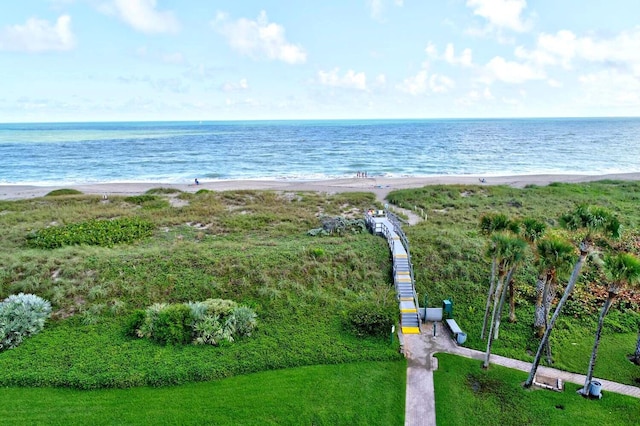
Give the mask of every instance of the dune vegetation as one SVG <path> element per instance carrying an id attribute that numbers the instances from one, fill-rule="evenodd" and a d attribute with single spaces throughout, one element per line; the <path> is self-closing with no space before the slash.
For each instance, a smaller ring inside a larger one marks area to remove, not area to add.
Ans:
<path id="1" fill-rule="evenodd" d="M 363 363 L 379 381 L 399 384 L 395 397 L 371 396 L 380 411 L 404 412 L 397 404 L 404 401 L 403 362 L 396 339 L 391 342 L 385 324 L 398 313 L 391 281 L 391 261 L 385 240 L 353 228 L 333 233 L 317 232 L 323 217 L 361 218 L 368 209 L 381 207 L 371 192 L 327 194 L 307 192 L 245 191 L 183 193 L 159 188 L 144 195 L 107 198 L 69 193 L 28 200 L 0 201 L 0 299 L 19 292 L 35 294 L 51 302 L 52 314 L 41 333 L 27 338 L 18 347 L 0 352 L 0 385 L 27 392 L 39 387 L 87 390 L 167 386 L 212 381 L 262 372 L 311 366 Z M 580 184 L 557 184 L 519 189 L 505 186 L 451 185 L 393 191 L 389 195 L 390 205 L 412 210 L 426 219 L 404 229 L 409 239 L 420 302 L 427 300 L 429 306 L 439 306 L 446 297 L 454 302 L 454 317 L 468 336 L 466 345 L 484 351 L 487 343 L 480 338 L 492 260 L 487 251 L 489 239 L 479 226 L 482 216 L 501 213 L 514 220 L 532 218 L 544 223 L 548 231 L 577 245 L 581 234 L 560 228 L 559 217 L 581 204 L 601 206 L 615 214 L 622 226 L 621 238 L 597 240 L 600 252 L 640 253 L 640 183 L 604 181 Z M 163 343 L 131 336 L 131 322 L 140 311 L 156 304 L 183 304 L 211 299 L 226 299 L 255 311 L 255 327 L 250 335 L 203 345 Z M 597 262 L 588 261 L 551 335 L 554 367 L 586 374 L 600 308 L 607 297 L 607 277 Z M 639 386 L 640 367 L 628 360 L 636 346 L 640 316 L 640 299 L 636 291 L 623 291 L 605 319 L 595 376 Z M 528 248 L 514 276 L 514 322 L 508 321 L 506 306 L 499 337 L 493 344 L 492 353 L 531 361 L 540 340 L 534 327 L 537 270 L 534 252 Z M 390 362 L 397 366 L 391 379 L 377 372 Z M 355 380 L 364 373 L 356 369 L 346 381 Z M 560 295 L 568 277 L 560 273 Z M 322 420 L 329 425 L 332 414 Z"/>

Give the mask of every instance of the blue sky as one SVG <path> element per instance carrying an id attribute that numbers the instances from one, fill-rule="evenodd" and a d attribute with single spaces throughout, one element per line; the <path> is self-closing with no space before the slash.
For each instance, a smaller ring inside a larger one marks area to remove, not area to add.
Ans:
<path id="1" fill-rule="evenodd" d="M 319 2 L 284 0 L 22 0 L 2 2 L 0 17 L 0 68 L 3 74 L 0 95 L 0 122 L 61 121 L 305 119 L 361 118 L 538 117 L 589 116 L 640 116 L 640 0 L 327 0 Z"/>

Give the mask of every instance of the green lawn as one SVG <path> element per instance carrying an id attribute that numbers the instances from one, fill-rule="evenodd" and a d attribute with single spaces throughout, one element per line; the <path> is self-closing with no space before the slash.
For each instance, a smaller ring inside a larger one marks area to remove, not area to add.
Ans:
<path id="1" fill-rule="evenodd" d="M 317 425 L 402 425 L 404 417 L 406 362 L 369 362 L 324 366 L 314 366 L 257 373 L 216 381 L 161 388 L 137 388 L 85 391 L 55 388 L 3 388 L 0 394 L 0 423 L 10 425 L 58 424 L 62 425 L 145 424 L 286 425 L 312 424 Z"/>
<path id="2" fill-rule="evenodd" d="M 526 373 L 494 365 L 488 370 L 482 370 L 480 361 L 468 359 L 446 354 L 438 354 L 439 368 L 434 374 L 434 383 L 436 395 L 436 414 L 438 424 L 450 426 L 457 425 L 569 425 L 594 426 L 607 425 L 618 426 L 638 424 L 640 417 L 640 402 L 635 398 L 604 392 L 602 400 L 588 400 L 576 394 L 579 385 L 567 383 L 564 392 L 560 393 L 541 389 L 527 390 L 521 386 L 527 377 Z"/>

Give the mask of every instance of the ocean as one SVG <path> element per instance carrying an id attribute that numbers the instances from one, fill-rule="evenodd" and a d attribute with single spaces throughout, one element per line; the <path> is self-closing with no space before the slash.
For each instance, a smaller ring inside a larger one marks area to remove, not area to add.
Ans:
<path id="1" fill-rule="evenodd" d="M 191 183 L 197 177 L 201 182 L 229 179 L 279 179 L 300 181 L 333 178 L 353 177 L 359 172 L 366 172 L 368 176 L 411 177 L 442 175 L 478 175 L 485 176 L 551 174 L 598 174 L 640 172 L 640 118 L 564 118 L 560 119 L 488 119 L 267 121 L 201 122 L 137 122 L 0 124 L 0 184 L 54 185 L 123 182 Z"/>

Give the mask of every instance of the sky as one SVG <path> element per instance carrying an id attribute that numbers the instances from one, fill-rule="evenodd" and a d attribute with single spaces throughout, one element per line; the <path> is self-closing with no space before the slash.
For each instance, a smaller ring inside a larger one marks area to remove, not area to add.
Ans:
<path id="1" fill-rule="evenodd" d="M 640 116 L 640 0 L 326 0 L 322 1 L 280 0 L 4 0 L 0 1 L 0 122 L 65 122 L 94 121 L 433 118 Z"/>

